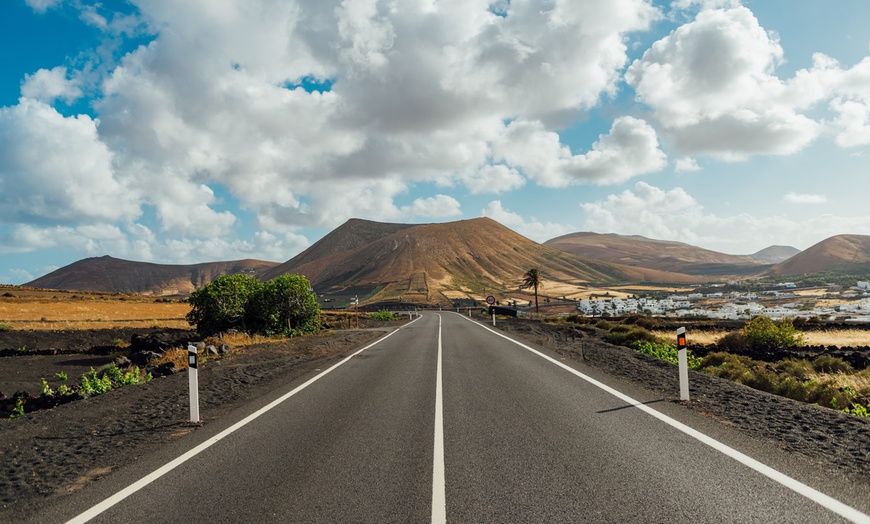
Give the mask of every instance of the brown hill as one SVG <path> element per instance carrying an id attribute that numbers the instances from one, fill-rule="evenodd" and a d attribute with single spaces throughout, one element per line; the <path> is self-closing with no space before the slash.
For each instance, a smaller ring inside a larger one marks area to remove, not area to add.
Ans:
<path id="1" fill-rule="evenodd" d="M 796 248 L 789 246 L 771 246 L 749 256 L 760 263 L 769 264 L 776 264 L 784 261 L 801 252 Z"/>
<path id="2" fill-rule="evenodd" d="M 756 274 L 770 267 L 756 260 L 751 256 L 725 254 L 689 245 L 684 243 L 649 239 L 641 236 L 627 236 L 612 234 L 600 234 L 588 232 L 579 232 L 566 235 L 549 240 L 544 245 L 569 253 L 593 259 L 635 267 L 640 267 L 699 276 L 719 277 Z"/>
<path id="3" fill-rule="evenodd" d="M 772 267 L 768 273 L 773 275 L 790 276 L 827 272 L 833 272 L 863 274 L 870 273 L 870 236 L 858 235 L 838 235 L 822 241 L 783 262 Z"/>
<path id="4" fill-rule="evenodd" d="M 354 219 L 344 224 L 293 259 L 266 272 L 263 278 L 270 278 L 285 273 L 299 273 L 306 276 L 320 293 L 337 293 L 341 290 L 352 290 L 351 294 L 368 294 L 368 299 L 375 301 L 393 301 L 443 303 L 447 292 L 479 293 L 483 291 L 516 289 L 525 271 L 536 266 L 547 280 L 576 283 L 659 282 L 683 283 L 696 280 L 691 277 L 646 269 L 625 267 L 564 253 L 534 242 L 488 218 L 479 218 L 448 223 L 416 225 L 384 224 Z M 361 231 L 365 238 L 359 238 L 356 233 Z"/>
<path id="5" fill-rule="evenodd" d="M 192 265 L 166 265 L 123 260 L 107 256 L 93 258 L 87 258 L 66 266 L 26 284 L 31 287 L 81 291 L 91 291 L 161 296 L 165 295 L 186 294 L 224 274 L 248 273 L 257 277 L 266 270 L 277 265 L 277 263 L 254 260 L 204 263 Z"/>

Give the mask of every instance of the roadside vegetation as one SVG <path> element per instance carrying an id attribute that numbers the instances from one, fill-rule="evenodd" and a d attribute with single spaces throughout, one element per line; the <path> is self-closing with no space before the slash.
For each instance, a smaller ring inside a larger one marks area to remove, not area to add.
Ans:
<path id="1" fill-rule="evenodd" d="M 14 419 L 26 413 L 41 409 L 45 409 L 76 400 L 103 394 L 113 389 L 144 383 L 152 380 L 151 375 L 136 367 L 122 369 L 113 363 L 96 369 L 92 368 L 80 377 L 79 384 L 67 384 L 68 376 L 65 372 L 56 372 L 54 378 L 63 382 L 55 389 L 51 388 L 47 381 L 43 378 L 41 382 L 41 394 L 34 396 L 21 392 L 14 397 L 15 404 L 7 418 Z"/>
<path id="2" fill-rule="evenodd" d="M 294 336 L 316 332 L 320 327 L 321 310 L 308 280 L 303 276 L 286 274 L 264 283 L 248 274 L 221 275 L 212 282 L 196 290 L 188 300 L 191 309 L 186 318 L 201 336 L 209 336 L 234 330 L 271 336 Z"/>
<path id="3" fill-rule="evenodd" d="M 840 358 L 823 354 L 811 359 L 787 358 L 771 363 L 720 350 L 699 358 L 687 349 L 688 364 L 690 368 L 703 373 L 735 381 L 757 389 L 803 402 L 812 403 L 864 417 L 870 417 L 870 368 L 858 371 Z M 566 318 L 569 322 L 592 325 L 606 331 L 605 341 L 626 346 L 640 352 L 677 365 L 677 353 L 676 345 L 652 332 L 658 325 L 657 319 L 640 316 L 630 316 L 620 322 L 573 315 Z M 756 317 L 745 324 L 741 330 L 729 333 L 719 339 L 719 345 L 739 349 L 773 350 L 800 347 L 806 344 L 803 334 L 788 320 L 775 322 L 766 317 Z"/>

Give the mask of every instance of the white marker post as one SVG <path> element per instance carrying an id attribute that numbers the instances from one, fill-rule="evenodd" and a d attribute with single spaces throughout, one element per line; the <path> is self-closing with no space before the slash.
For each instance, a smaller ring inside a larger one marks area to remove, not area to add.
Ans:
<path id="1" fill-rule="evenodd" d="M 199 423 L 198 388 L 197 354 L 197 347 L 189 343 L 188 349 L 189 379 L 190 413 L 190 421 L 194 423 Z"/>
<path id="2" fill-rule="evenodd" d="M 680 387 L 680 398 L 682 401 L 686 401 L 690 400 L 688 377 L 687 346 L 686 335 L 686 327 L 680 327 L 677 331 L 677 338 L 678 360 Z"/>

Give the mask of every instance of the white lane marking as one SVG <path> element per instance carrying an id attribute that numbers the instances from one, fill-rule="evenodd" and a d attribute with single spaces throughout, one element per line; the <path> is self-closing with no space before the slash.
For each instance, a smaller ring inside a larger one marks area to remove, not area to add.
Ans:
<path id="1" fill-rule="evenodd" d="M 67 524 L 78 524 L 85 523 L 109 509 L 131 495 L 142 489 L 197 455 L 298 393 L 348 361 L 355 356 L 387 339 L 400 330 L 418 320 L 417 319 L 407 324 L 355 352 L 333 366 L 238 422 L 137 481 L 68 521 Z"/>
<path id="2" fill-rule="evenodd" d="M 465 320 L 473 323 L 533 353 L 631 405 L 641 410 L 691 437 L 734 459 L 748 467 L 856 524 L 870 524 L 870 516 L 770 467 L 715 439 L 663 414 L 620 392 L 528 346 L 486 326 L 462 316 L 458 315 Z"/>
<path id="3" fill-rule="evenodd" d="M 433 477 L 431 523 L 436 524 L 446 523 L 445 466 L 444 459 L 443 410 L 442 365 L 442 332 L 441 328 L 442 318 L 438 313 L 439 322 L 438 339 L 438 354 L 437 361 L 434 442 Z"/>

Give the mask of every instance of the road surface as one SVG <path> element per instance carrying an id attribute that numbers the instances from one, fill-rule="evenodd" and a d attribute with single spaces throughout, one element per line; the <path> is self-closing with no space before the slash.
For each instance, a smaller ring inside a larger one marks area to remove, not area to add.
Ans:
<path id="1" fill-rule="evenodd" d="M 775 523 L 870 522 L 870 494 L 832 478 L 772 446 L 747 440 L 726 427 L 634 387 L 604 377 L 578 363 L 512 341 L 484 326 L 453 312 L 427 313 L 336 364 L 293 382 L 260 403 L 200 429 L 157 454 L 114 473 L 67 498 L 62 507 L 48 507 L 35 522 L 277 522 L 574 522 Z"/>

